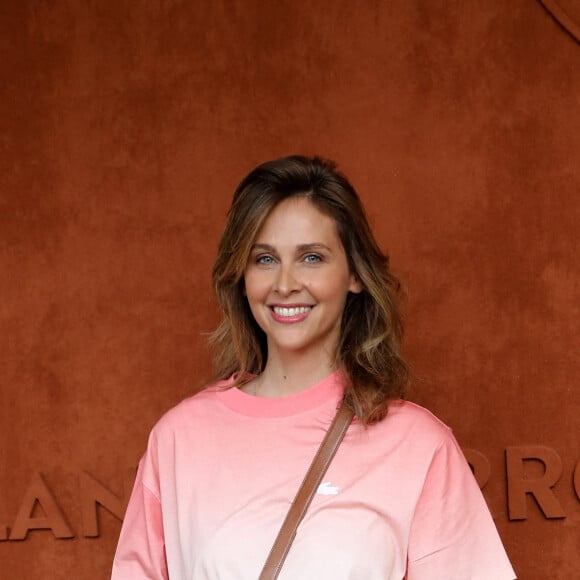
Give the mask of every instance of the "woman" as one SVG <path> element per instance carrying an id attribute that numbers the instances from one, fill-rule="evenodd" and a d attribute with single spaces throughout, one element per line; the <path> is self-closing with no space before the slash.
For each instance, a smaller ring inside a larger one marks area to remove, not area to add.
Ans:
<path id="1" fill-rule="evenodd" d="M 355 190 L 330 161 L 294 156 L 265 163 L 249 173 L 236 190 L 213 273 L 214 286 L 223 312 L 223 321 L 213 335 L 219 381 L 170 410 L 153 429 L 126 514 L 113 568 L 113 580 L 149 578 L 238 580 L 257 578 L 292 499 L 343 397 L 356 415 L 306 514 L 279 576 L 288 579 L 434 580 L 471 579 L 508 580 L 515 578 L 479 489 L 450 430 L 426 410 L 403 400 L 408 371 L 399 351 L 402 326 L 397 304 L 398 284 L 375 241 Z"/>

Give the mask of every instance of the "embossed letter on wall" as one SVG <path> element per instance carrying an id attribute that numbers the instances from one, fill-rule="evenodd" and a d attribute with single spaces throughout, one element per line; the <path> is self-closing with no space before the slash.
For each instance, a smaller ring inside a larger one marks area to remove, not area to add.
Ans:
<path id="1" fill-rule="evenodd" d="M 25 491 L 16 516 L 10 531 L 5 524 L 0 524 L 0 541 L 14 541 L 25 540 L 31 530 L 50 530 L 55 538 L 62 539 L 74 538 L 75 534 L 56 498 L 40 472 L 35 471 Z M 118 519 L 122 520 L 130 495 L 136 470 L 132 468 L 126 471 L 123 484 L 123 494 L 120 498 L 85 470 L 79 474 L 79 485 L 81 525 L 81 536 L 89 538 L 97 537 L 101 534 L 99 530 L 98 509 L 100 505 Z"/>

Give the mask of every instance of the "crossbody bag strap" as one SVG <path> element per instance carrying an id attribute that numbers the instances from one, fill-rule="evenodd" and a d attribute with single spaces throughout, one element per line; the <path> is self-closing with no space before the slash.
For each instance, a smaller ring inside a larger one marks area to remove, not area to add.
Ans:
<path id="1" fill-rule="evenodd" d="M 321 481 L 329 466 L 353 418 L 353 413 L 343 401 L 330 426 L 308 470 L 280 529 L 259 577 L 259 580 L 275 580 L 278 576 L 296 534 L 297 529 L 305 514 Z"/>

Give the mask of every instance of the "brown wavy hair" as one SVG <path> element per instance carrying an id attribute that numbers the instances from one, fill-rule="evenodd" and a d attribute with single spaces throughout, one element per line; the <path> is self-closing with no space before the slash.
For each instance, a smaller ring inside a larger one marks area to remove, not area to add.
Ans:
<path id="1" fill-rule="evenodd" d="M 244 293 L 244 273 L 256 235 L 272 209 L 285 199 L 299 197 L 308 199 L 323 213 L 333 218 L 351 270 L 364 286 L 362 293 L 348 293 L 342 318 L 339 342 L 335 356 L 337 368 L 343 368 L 347 381 L 345 398 L 360 421 L 366 425 L 381 421 L 386 415 L 390 400 L 403 397 L 408 383 L 408 368 L 400 353 L 403 326 L 399 307 L 400 283 L 389 269 L 389 259 L 379 248 L 372 233 L 363 207 L 355 190 L 346 177 L 337 170 L 334 162 L 317 157 L 289 156 L 262 164 L 249 173 L 236 189 L 214 266 L 212 279 L 216 295 L 224 318 L 209 339 L 214 349 L 215 378 L 224 379 L 237 372 L 236 386 L 242 384 L 249 373 L 258 374 L 263 371 L 267 358 L 266 336 L 253 318 Z"/>

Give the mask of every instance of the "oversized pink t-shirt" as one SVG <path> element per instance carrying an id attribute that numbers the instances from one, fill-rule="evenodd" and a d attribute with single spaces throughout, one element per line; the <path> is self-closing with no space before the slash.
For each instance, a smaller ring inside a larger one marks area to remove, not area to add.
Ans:
<path id="1" fill-rule="evenodd" d="M 294 495 L 334 415 L 343 390 L 342 378 L 338 371 L 304 392 L 284 398 L 258 398 L 222 383 L 205 390 L 171 409 L 152 430 L 147 451 L 141 462 L 122 529 L 113 567 L 112 580 L 168 579 L 175 580 L 256 580 Z M 400 580 L 407 575 L 408 580 L 511 580 L 515 577 L 479 488 L 449 428 L 420 406 L 407 402 L 394 402 L 383 422 L 365 429 L 356 422 L 351 425 L 299 529 L 279 579 L 353 580 Z"/>

